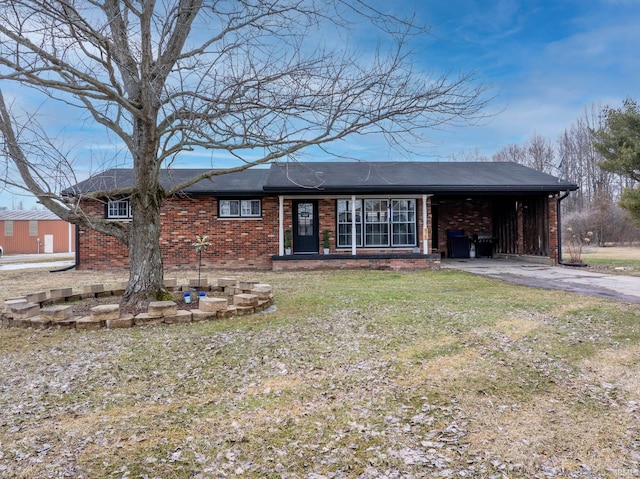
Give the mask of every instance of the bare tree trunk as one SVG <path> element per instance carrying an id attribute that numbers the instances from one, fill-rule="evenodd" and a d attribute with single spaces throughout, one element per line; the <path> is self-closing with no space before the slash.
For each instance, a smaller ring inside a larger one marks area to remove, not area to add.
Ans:
<path id="1" fill-rule="evenodd" d="M 160 211 L 165 192 L 159 183 L 159 172 L 157 156 L 157 136 L 154 122 L 137 119 L 134 123 L 134 141 L 137 147 L 134 151 L 134 183 L 135 189 L 130 199 L 132 216 L 132 222 L 129 239 L 130 271 L 129 281 L 121 302 L 143 309 L 149 302 L 165 292 L 163 284 L 163 266 L 160 248 L 161 220 Z M 157 114 L 157 109 L 153 109 L 146 114 L 154 118 Z M 146 104 L 151 105 L 151 101 L 147 99 Z"/>
<path id="2" fill-rule="evenodd" d="M 129 241 L 130 265 L 130 274 L 128 284 L 121 302 L 141 308 L 156 298 L 158 294 L 164 292 L 163 279 L 163 263 L 159 243 L 161 230 L 160 213 L 160 199 L 154 196 L 155 192 L 150 192 L 145 196 L 133 195 L 132 200 L 132 206 L 133 222 L 131 226 Z"/>

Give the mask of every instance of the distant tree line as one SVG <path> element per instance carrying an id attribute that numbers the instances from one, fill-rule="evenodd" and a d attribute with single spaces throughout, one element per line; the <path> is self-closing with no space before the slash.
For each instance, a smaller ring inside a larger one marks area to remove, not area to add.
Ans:
<path id="1" fill-rule="evenodd" d="M 611 243 L 626 243 L 640 240 L 640 113 L 634 100 L 626 99 L 622 108 L 589 106 L 557 139 L 553 140 L 536 133 L 522 144 L 508 144 L 493 155 L 493 161 L 514 162 L 557 176 L 575 183 L 579 186 L 578 190 L 562 201 L 563 227 L 569 227 L 582 236 L 590 230 L 593 234 L 591 241 L 600 245 Z"/>

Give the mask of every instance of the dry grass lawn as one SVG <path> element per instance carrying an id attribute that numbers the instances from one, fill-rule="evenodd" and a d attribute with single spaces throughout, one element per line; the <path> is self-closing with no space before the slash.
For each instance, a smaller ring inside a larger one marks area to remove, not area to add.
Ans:
<path id="1" fill-rule="evenodd" d="M 640 261 L 640 247 L 626 247 L 622 246 L 612 247 L 599 247 L 596 246 L 592 247 L 586 247 L 583 252 L 585 259 L 597 259 L 620 260 Z"/>
<path id="2" fill-rule="evenodd" d="M 618 274 L 640 276 L 640 247 L 603 247 L 592 246 L 584 248 L 582 258 L 589 268 L 595 271 Z"/>
<path id="3" fill-rule="evenodd" d="M 0 328 L 0 477 L 224 478 L 413 478 L 436 477 L 524 478 L 563 477 L 590 478 L 638 477 L 640 473 L 640 307 L 565 293 L 510 285 L 456 271 L 427 272 L 333 271 L 289 273 L 236 273 L 235 277 L 271 283 L 275 290 L 276 312 L 222 321 L 95 332 Z M 0 271 L 2 297 L 48 288 L 125 280 L 126 272 L 92 273 L 73 271 L 51 274 L 36 269 L 16 272 Z M 184 281 L 192 272 L 166 274 Z M 206 271 L 210 279 L 232 273 Z"/>

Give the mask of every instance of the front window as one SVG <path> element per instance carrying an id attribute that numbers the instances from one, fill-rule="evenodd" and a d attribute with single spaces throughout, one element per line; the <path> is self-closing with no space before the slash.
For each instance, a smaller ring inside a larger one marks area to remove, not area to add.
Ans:
<path id="1" fill-rule="evenodd" d="M 261 200 L 257 199 L 252 199 L 248 200 L 219 200 L 219 217 L 229 218 L 240 217 L 261 217 Z"/>
<path id="2" fill-rule="evenodd" d="M 393 245 L 398 246 L 416 246 L 416 225 L 415 200 L 392 200 L 391 204 L 392 238 Z"/>
<path id="3" fill-rule="evenodd" d="M 389 245 L 389 219 L 388 200 L 368 199 L 365 202 L 365 246 L 372 246 L 377 247 Z"/>
<path id="4" fill-rule="evenodd" d="M 108 206 L 107 214 L 107 218 L 114 219 L 129 219 L 132 217 L 131 210 L 130 202 L 127 200 L 119 200 L 117 201 L 109 201 Z"/>
<path id="5" fill-rule="evenodd" d="M 352 220 L 353 202 L 349 200 L 338 200 L 338 207 L 337 215 L 338 223 L 338 247 L 350 247 L 352 244 L 352 228 L 351 230 Z M 362 246 L 362 201 L 357 199 L 355 203 L 356 211 L 355 215 L 356 231 L 356 246 Z"/>
<path id="6" fill-rule="evenodd" d="M 375 247 L 411 247 L 417 244 L 416 233 L 417 229 L 416 220 L 416 202 L 412 199 L 364 199 L 364 213 L 363 210 L 363 200 L 356 200 L 355 206 L 356 210 L 355 224 L 356 230 L 356 246 Z M 352 236 L 352 212 L 353 202 L 349 200 L 337 200 L 337 215 L 338 247 L 350 247 Z"/>

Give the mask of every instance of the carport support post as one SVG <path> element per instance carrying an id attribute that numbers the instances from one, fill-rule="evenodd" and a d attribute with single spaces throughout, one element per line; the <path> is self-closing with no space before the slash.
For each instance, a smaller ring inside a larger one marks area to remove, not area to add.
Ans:
<path id="1" fill-rule="evenodd" d="M 278 256 L 284 256 L 284 199 L 282 195 L 277 198 L 279 198 L 279 247 Z"/>
<path id="2" fill-rule="evenodd" d="M 517 233 L 517 237 L 516 250 L 518 255 L 524 255 L 524 226 L 523 205 L 522 201 L 516 201 L 516 213 Z"/>
<path id="3" fill-rule="evenodd" d="M 423 254 L 427 255 L 430 253 L 429 248 L 429 239 L 428 216 L 428 204 L 429 198 L 433 195 L 422 194 L 422 207 L 423 245 Z"/>
<path id="4" fill-rule="evenodd" d="M 356 256 L 357 253 L 356 248 L 356 210 L 357 212 L 356 205 L 356 196 L 352 194 L 351 201 L 352 210 L 351 215 L 352 219 L 351 228 L 351 234 L 352 256 Z M 363 199 L 361 208 L 363 209 L 363 216 L 364 214 L 364 201 Z"/>

